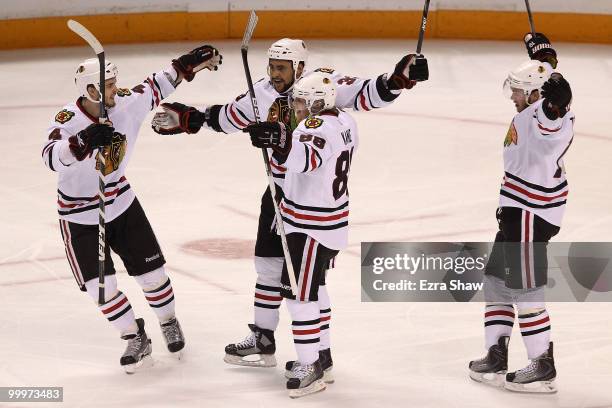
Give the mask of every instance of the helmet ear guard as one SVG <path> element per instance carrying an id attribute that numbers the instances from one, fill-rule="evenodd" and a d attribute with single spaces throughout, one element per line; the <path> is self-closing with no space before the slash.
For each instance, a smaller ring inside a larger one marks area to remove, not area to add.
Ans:
<path id="1" fill-rule="evenodd" d="M 98 92 L 100 92 L 100 79 L 99 60 L 96 58 L 91 58 L 82 62 L 78 67 L 75 76 L 75 84 L 81 96 L 85 97 L 92 102 L 96 103 L 100 100 L 93 100 L 90 96 L 88 90 L 88 85 L 93 85 Z M 116 78 L 118 74 L 118 70 L 115 64 L 107 60 L 105 64 L 105 78 L 108 79 Z"/>
<path id="2" fill-rule="evenodd" d="M 529 104 L 529 98 L 532 92 L 536 90 L 540 91 L 544 83 L 550 78 L 552 71 L 549 65 L 535 60 L 531 60 L 523 63 L 509 73 L 504 83 L 503 87 L 504 95 L 509 98 L 512 96 L 514 89 L 519 89 L 523 91 L 525 95 L 528 106 Z"/>

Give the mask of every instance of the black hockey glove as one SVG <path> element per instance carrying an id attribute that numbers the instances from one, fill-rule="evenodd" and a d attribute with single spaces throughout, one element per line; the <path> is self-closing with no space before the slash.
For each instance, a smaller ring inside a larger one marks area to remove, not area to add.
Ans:
<path id="1" fill-rule="evenodd" d="M 291 148 L 292 131 L 282 123 L 278 122 L 261 122 L 259 123 L 251 123 L 242 131 L 250 133 L 251 142 L 253 146 L 259 148 L 272 148 L 277 153 L 285 157 L 289 152 Z"/>
<path id="2" fill-rule="evenodd" d="M 192 80 L 197 72 L 203 69 L 216 70 L 218 69 L 218 65 L 222 64 L 222 56 L 217 49 L 209 45 L 204 45 L 193 50 L 177 59 L 172 60 L 172 65 L 177 71 L 181 73 L 188 82 Z"/>
<path id="3" fill-rule="evenodd" d="M 77 160 L 81 161 L 92 154 L 95 148 L 111 145 L 114 132 L 114 128 L 106 124 L 92 123 L 88 127 L 69 138 L 69 148 Z"/>
<path id="4" fill-rule="evenodd" d="M 572 92 L 569 84 L 560 73 L 553 73 L 548 81 L 545 82 L 542 87 L 542 97 L 544 98 L 543 107 L 544 112 L 549 119 L 554 120 L 560 117 L 564 117 L 569 110 L 572 99 Z"/>
<path id="5" fill-rule="evenodd" d="M 524 38 L 525 45 L 530 59 L 542 62 L 548 62 L 553 68 L 556 68 L 558 63 L 556 51 L 552 47 L 551 43 L 545 35 L 541 33 L 535 33 L 535 37 L 532 33 L 527 33 Z"/>
<path id="6" fill-rule="evenodd" d="M 163 103 L 161 106 L 163 111 L 155 113 L 151 125 L 154 131 L 159 134 L 166 135 L 185 133 L 191 134 L 199 131 L 205 120 L 205 114 L 192 107 L 176 102 L 174 103 Z"/>
<path id="7" fill-rule="evenodd" d="M 387 85 L 390 90 L 410 89 L 417 83 L 415 82 L 426 81 L 429 77 L 429 75 L 427 59 L 422 55 L 409 54 L 403 57 L 396 65 L 394 71 L 388 79 L 387 81 Z"/>

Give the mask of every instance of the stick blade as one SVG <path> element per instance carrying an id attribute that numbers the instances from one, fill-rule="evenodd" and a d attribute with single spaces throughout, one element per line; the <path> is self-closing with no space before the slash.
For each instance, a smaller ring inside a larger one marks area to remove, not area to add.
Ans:
<path id="1" fill-rule="evenodd" d="M 242 49 L 246 50 L 252 37 L 253 33 L 258 21 L 258 17 L 253 9 L 251 11 L 247 25 L 247 26 L 245 30 L 242 43 L 241 48 Z"/>
<path id="2" fill-rule="evenodd" d="M 68 27 L 74 32 L 82 38 L 93 48 L 95 53 L 99 54 L 104 52 L 104 49 L 99 41 L 90 31 L 77 21 L 70 19 L 67 23 Z"/>

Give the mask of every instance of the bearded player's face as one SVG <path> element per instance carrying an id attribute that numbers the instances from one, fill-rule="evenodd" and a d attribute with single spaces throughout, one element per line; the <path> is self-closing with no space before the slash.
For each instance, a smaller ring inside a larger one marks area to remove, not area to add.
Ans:
<path id="1" fill-rule="evenodd" d="M 268 66 L 268 72 L 270 80 L 274 87 L 277 92 L 281 93 L 285 91 L 292 85 L 294 81 L 295 75 L 293 68 L 292 62 L 287 60 L 278 60 L 270 59 Z"/>
<path id="2" fill-rule="evenodd" d="M 107 108 L 111 108 L 115 106 L 115 97 L 117 93 L 117 88 L 116 84 L 117 82 L 116 78 L 112 78 L 105 81 L 105 105 Z M 99 100 L 100 95 L 98 91 L 91 84 L 88 89 L 90 96 L 95 100 Z"/>

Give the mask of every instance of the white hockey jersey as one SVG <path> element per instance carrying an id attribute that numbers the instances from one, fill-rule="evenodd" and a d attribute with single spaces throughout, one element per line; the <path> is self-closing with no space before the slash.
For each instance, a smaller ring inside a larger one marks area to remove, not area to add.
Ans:
<path id="1" fill-rule="evenodd" d="M 76 134 L 91 124 L 98 122 L 98 118 L 90 116 L 82 106 L 80 99 L 75 102 L 67 104 L 55 117 L 47 131 L 48 139 L 43 146 L 42 155 L 45 165 L 50 169 L 58 173 L 58 211 L 61 219 L 76 223 L 93 225 L 98 223 L 98 185 L 99 173 L 96 169 L 95 153 L 81 161 L 74 161 L 65 165 L 60 159 L 61 151 L 66 152 L 69 143 L 68 138 Z M 116 105 L 108 110 L 108 116 L 116 131 L 126 136 L 127 145 L 123 159 L 116 170 L 106 176 L 105 207 L 105 218 L 108 223 L 121 214 L 131 205 L 135 196 L 125 175 L 125 170 L 133 151 L 140 127 L 147 114 L 158 105 L 160 101 L 176 90 L 164 73 L 167 72 L 173 79 L 178 75 L 172 67 L 154 74 L 132 89 L 119 89 L 115 98 Z"/>
<path id="2" fill-rule="evenodd" d="M 401 91 L 389 91 L 383 82 L 382 75 L 372 79 L 365 79 L 345 76 L 329 68 L 318 68 L 314 72 L 323 72 L 329 74 L 336 83 L 336 106 L 342 109 L 351 108 L 358 111 L 367 111 L 389 105 L 398 97 Z M 211 128 L 216 131 L 228 133 L 239 131 L 255 120 L 248 92 L 239 96 L 233 101 L 224 105 L 216 105 L 211 107 Z M 266 77 L 253 84 L 259 110 L 262 116 L 260 120 L 281 121 L 287 125 L 291 122 L 287 93 L 278 93 Z M 282 168 L 271 159 L 271 166 L 274 179 L 281 188 L 285 176 Z M 269 148 L 269 156 L 272 156 L 272 150 Z M 307 76 L 312 72 L 308 72 L 303 75 Z"/>
<path id="3" fill-rule="evenodd" d="M 514 117 L 504 141 L 504 167 L 505 173 L 500 192 L 500 207 L 518 207 L 534 213 L 553 225 L 560 226 L 564 212 L 568 194 L 568 184 L 566 179 L 563 158 L 572 143 L 575 115 L 570 111 L 562 118 L 551 120 L 546 117 L 542 109 L 543 99 L 534 103 Z"/>
<path id="4" fill-rule="evenodd" d="M 358 135 L 355 121 L 348 113 L 340 111 L 338 115 L 326 113 L 308 118 L 301 122 L 293 133 L 291 150 L 284 161 L 275 159 L 285 173 L 284 186 L 284 196 L 280 204 L 280 208 L 286 234 L 300 232 L 308 235 L 330 249 L 341 250 L 347 246 L 348 240 L 349 198 L 348 181 L 351 163 L 354 152 L 358 146 Z"/>

